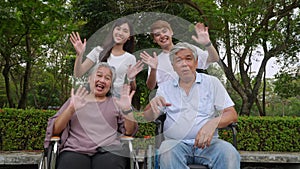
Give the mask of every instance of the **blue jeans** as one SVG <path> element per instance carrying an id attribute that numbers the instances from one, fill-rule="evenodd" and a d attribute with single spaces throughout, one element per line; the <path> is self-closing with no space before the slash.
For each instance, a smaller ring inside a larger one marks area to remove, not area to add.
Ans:
<path id="1" fill-rule="evenodd" d="M 189 169 L 188 164 L 198 164 L 207 165 L 211 169 L 240 169 L 240 156 L 238 152 L 233 145 L 223 140 L 219 139 L 213 139 L 210 146 L 203 149 L 198 148 L 194 148 L 194 145 L 189 145 L 180 141 L 176 140 L 167 140 L 163 141 L 159 149 L 160 159 L 160 169 Z"/>

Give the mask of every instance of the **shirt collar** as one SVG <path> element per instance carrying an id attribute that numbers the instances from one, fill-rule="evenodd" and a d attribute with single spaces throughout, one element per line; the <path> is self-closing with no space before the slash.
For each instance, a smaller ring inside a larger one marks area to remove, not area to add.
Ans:
<path id="1" fill-rule="evenodd" d="M 200 84 L 202 81 L 202 77 L 201 73 L 197 73 L 196 71 L 196 78 L 195 83 Z M 179 76 L 177 76 L 177 78 L 173 80 L 173 85 L 174 87 L 178 87 L 179 85 Z"/>

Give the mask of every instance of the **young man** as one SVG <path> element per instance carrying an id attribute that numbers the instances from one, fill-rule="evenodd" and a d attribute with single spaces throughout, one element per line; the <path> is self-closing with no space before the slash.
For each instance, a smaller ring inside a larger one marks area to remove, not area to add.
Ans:
<path id="1" fill-rule="evenodd" d="M 149 65 L 149 72 L 147 82 L 146 81 L 147 86 L 150 90 L 154 89 L 157 85 L 159 86 L 163 82 L 172 79 L 177 76 L 172 67 L 169 58 L 169 52 L 173 46 L 172 38 L 173 34 L 173 30 L 168 22 L 162 20 L 158 20 L 151 25 L 151 34 L 155 43 L 159 45 L 163 51 L 157 57 L 156 53 L 153 53 L 153 57 L 146 52 L 142 52 L 140 55 L 143 60 L 143 62 Z M 216 50 L 212 44 L 209 37 L 208 28 L 202 23 L 197 23 L 195 26 L 195 31 L 197 35 L 192 37 L 197 43 L 204 46 L 207 51 L 204 51 L 197 47 L 196 46 L 197 52 L 198 57 L 199 55 L 199 64 L 198 69 L 207 69 L 211 63 L 219 61 L 219 56 Z"/>
<path id="2" fill-rule="evenodd" d="M 190 164 L 199 164 L 206 165 L 210 168 L 215 169 L 240 169 L 240 156 L 236 149 L 229 143 L 218 138 L 218 128 L 222 128 L 227 126 L 233 122 L 237 122 L 237 113 L 233 106 L 234 104 L 221 82 L 215 77 L 205 74 L 196 72 L 198 62 L 197 51 L 193 45 L 186 43 L 178 43 L 170 50 L 170 60 L 174 70 L 178 75 L 177 79 L 167 81 L 161 84 L 158 89 L 155 97 L 151 100 L 149 105 L 145 109 L 144 115 L 147 120 L 151 121 L 157 118 L 161 113 L 163 107 L 166 114 L 166 119 L 164 123 L 164 133 L 165 139 L 159 148 L 161 169 L 181 169 L 186 168 Z"/>

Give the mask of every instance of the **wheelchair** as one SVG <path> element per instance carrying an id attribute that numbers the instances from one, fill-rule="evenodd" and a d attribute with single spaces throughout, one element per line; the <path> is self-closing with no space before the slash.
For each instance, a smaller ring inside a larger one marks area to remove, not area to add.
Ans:
<path id="1" fill-rule="evenodd" d="M 53 136 L 49 145 L 48 148 L 45 148 L 42 154 L 41 159 L 38 166 L 38 169 L 56 169 L 56 164 L 59 154 L 59 147 L 60 137 L 54 136 Z M 122 136 L 124 137 L 121 137 L 121 142 L 126 145 L 127 145 L 129 150 L 130 156 L 130 162 L 128 165 L 127 169 L 139 169 L 139 167 L 135 154 L 133 150 L 132 140 L 135 138 L 127 136 L 126 136 Z"/>
<path id="2" fill-rule="evenodd" d="M 155 134 L 156 134 L 154 146 L 155 151 L 152 153 L 156 153 L 154 155 L 145 156 L 144 163 L 146 163 L 143 168 L 152 168 L 159 169 L 159 163 L 158 156 L 156 152 L 164 139 L 163 132 L 163 125 L 166 118 L 166 115 L 161 115 L 154 121 L 153 122 L 155 125 Z M 59 146 L 60 138 L 58 137 L 52 137 L 50 143 L 48 147 L 44 149 L 38 168 L 41 169 L 56 169 L 56 162 L 59 155 Z M 129 150 L 130 156 L 130 163 L 127 168 L 130 169 L 139 169 L 138 159 L 137 161 L 136 156 L 134 149 L 133 151 L 133 146 L 132 141 L 135 139 L 132 137 L 124 136 L 120 138 L 123 144 L 127 145 Z M 222 130 L 231 130 L 233 134 L 233 144 L 236 149 L 237 147 L 237 123 L 233 123 L 231 124 L 225 128 L 221 129 Z M 207 167 L 203 165 L 195 164 L 190 164 L 189 167 L 191 169 L 207 169 Z M 154 159 L 149 161 L 153 161 L 154 165 L 147 163 L 147 158 L 153 158 Z M 151 165 L 150 167 L 148 166 Z"/>
<path id="3" fill-rule="evenodd" d="M 56 161 L 58 157 L 59 153 L 59 145 L 60 137 L 55 136 L 51 138 L 51 141 L 48 147 L 49 148 L 45 148 L 42 154 L 41 160 L 40 160 L 38 168 L 41 169 L 55 169 L 56 167 Z"/>
<path id="4" fill-rule="evenodd" d="M 152 121 L 156 124 L 156 128 L 155 135 L 156 133 L 155 147 L 157 151 L 160 146 L 160 145 L 164 139 L 163 132 L 163 128 L 164 122 L 166 118 L 166 115 L 164 114 L 162 115 L 161 115 L 154 121 Z M 231 130 L 232 132 L 233 145 L 237 150 L 237 123 L 231 123 L 231 124 L 224 128 L 220 129 L 221 130 Z M 191 169 L 208 169 L 207 166 L 198 164 L 190 164 L 188 167 Z M 159 169 L 159 162 L 158 155 L 155 155 L 154 157 L 155 165 L 154 169 Z"/>

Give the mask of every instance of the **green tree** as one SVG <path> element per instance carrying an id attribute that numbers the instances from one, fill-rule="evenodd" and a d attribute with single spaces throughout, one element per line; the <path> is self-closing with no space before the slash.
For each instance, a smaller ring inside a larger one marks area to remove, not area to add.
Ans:
<path id="1" fill-rule="evenodd" d="M 275 76 L 276 80 L 274 83 L 275 84 L 275 88 L 274 91 L 282 98 L 287 98 L 300 96 L 300 76 L 296 74 L 299 74 L 297 73 L 281 72 Z"/>
<path id="2" fill-rule="evenodd" d="M 68 6 L 65 1 L 61 0 L 62 1 L 28 1 L 24 2 L 20 1 L 5 1 L 1 3 L 0 11 L 1 13 L 1 26 L 0 33 L 2 37 L 0 41 L 0 50 L 1 68 L 5 83 L 5 89 L 9 107 L 26 108 L 26 104 L 30 85 L 32 82 L 31 78 L 35 75 L 31 73 L 34 65 L 40 62 L 44 59 L 44 57 L 56 52 L 55 47 L 50 45 L 58 41 L 66 40 L 65 33 L 70 27 L 71 23 Z M 14 87 L 16 90 L 16 97 L 12 97 L 12 90 L 11 81 L 13 81 Z M 35 67 L 41 70 L 45 68 Z"/>
<path id="3" fill-rule="evenodd" d="M 299 34 L 299 29 L 297 29 L 297 23 L 299 23 L 299 13 L 295 11 L 299 9 L 299 1 L 295 0 L 286 2 L 277 0 L 267 1 L 238 1 L 234 0 L 226 1 L 216 1 L 219 7 L 215 10 L 215 5 L 210 8 L 203 1 L 183 1 L 182 2 L 189 5 L 198 11 L 201 16 L 206 18 L 207 24 L 213 30 L 219 42 L 218 49 L 226 49 L 224 53 L 220 53 L 221 60 L 221 64 L 228 79 L 231 83 L 232 87 L 235 89 L 242 99 L 242 106 L 239 114 L 249 115 L 253 105 L 255 103 L 261 115 L 265 115 L 261 107 L 261 103 L 258 99 L 259 91 L 266 69 L 266 65 L 272 57 L 280 58 L 281 57 L 290 58 L 289 60 L 297 61 L 296 57 L 299 52 L 298 43 L 299 45 L 299 37 L 294 37 Z M 255 60 L 261 60 L 259 69 L 252 78 L 252 71 L 251 67 Z M 235 76 L 235 72 L 239 72 L 240 80 Z"/>
<path id="4" fill-rule="evenodd" d="M 299 22 L 299 0 L 284 1 L 276 0 L 266 1 L 262 0 L 256 1 L 243 1 L 231 0 L 227 1 L 219 0 L 209 2 L 204 0 L 161 0 L 157 1 L 151 0 L 130 0 L 126 1 L 117 1 L 113 8 L 115 16 L 131 14 L 138 12 L 162 12 L 175 15 L 183 18 L 193 23 L 200 21 L 205 23 L 210 29 L 211 39 L 213 43 L 220 51 L 221 60 L 220 64 L 227 78 L 230 82 L 232 87 L 240 97 L 242 102 L 240 110 L 240 115 L 249 115 L 254 104 L 260 115 L 266 115 L 263 107 L 265 94 L 262 95 L 263 99 L 259 99 L 260 91 L 266 93 L 266 86 L 261 90 L 262 86 L 267 84 L 265 78 L 266 70 L 266 66 L 270 58 L 284 58 L 290 62 L 297 62 L 297 58 L 299 39 L 299 29 L 296 27 Z M 102 17 L 109 16 L 101 12 L 111 10 L 108 8 L 100 12 L 93 10 L 84 10 L 87 11 L 96 11 L 91 15 Z M 255 62 L 260 65 L 258 72 L 253 72 L 252 66 Z M 182 25 L 173 25 L 174 30 L 178 26 Z M 139 40 L 138 42 L 151 39 L 147 37 L 149 39 Z M 183 33 L 179 33 L 175 31 L 176 35 Z M 95 2 L 86 0 L 85 2 Z M 150 17 L 149 22 L 153 22 Z M 148 47 L 141 46 L 143 49 Z M 187 27 L 190 25 L 183 25 Z"/>

